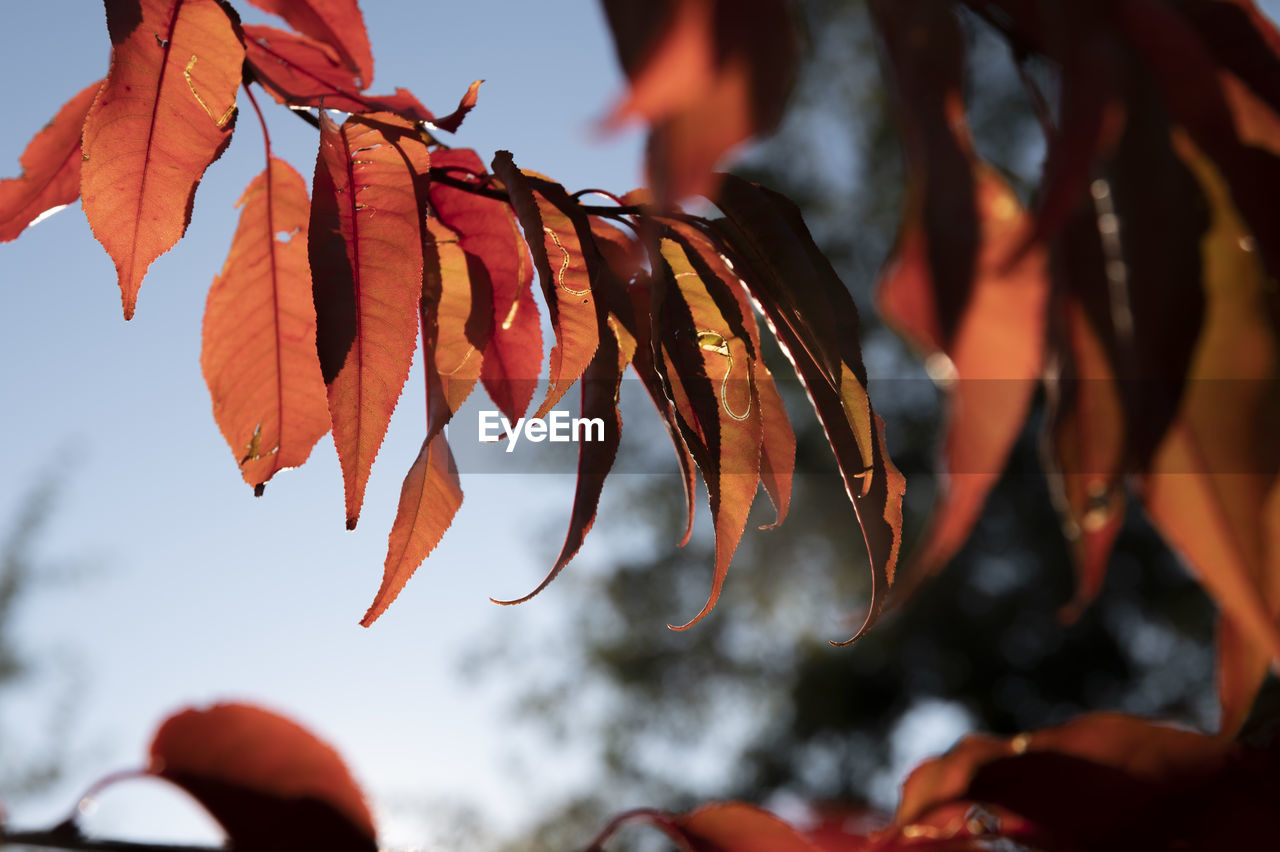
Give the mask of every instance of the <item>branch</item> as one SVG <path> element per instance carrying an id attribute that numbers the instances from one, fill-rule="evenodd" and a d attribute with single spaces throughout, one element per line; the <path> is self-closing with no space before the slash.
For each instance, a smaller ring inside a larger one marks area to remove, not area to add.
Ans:
<path id="1" fill-rule="evenodd" d="M 80 852 L 228 852 L 228 846 L 204 846 L 173 844 L 160 844 L 104 839 L 93 839 L 85 837 L 76 825 L 68 821 L 46 830 L 8 832 L 0 828 L 0 847 L 19 846 L 39 847 Z"/>

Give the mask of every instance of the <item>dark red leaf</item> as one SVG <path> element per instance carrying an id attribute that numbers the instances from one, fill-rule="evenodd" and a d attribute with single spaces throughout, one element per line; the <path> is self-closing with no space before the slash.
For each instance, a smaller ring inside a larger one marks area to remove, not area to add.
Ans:
<path id="1" fill-rule="evenodd" d="M 373 81 L 373 57 L 363 18 L 356 0 L 249 0 L 255 5 L 284 19 L 296 30 L 331 47 L 338 55 L 346 67 L 356 75 L 358 89 L 367 88 Z"/>
<path id="2" fill-rule="evenodd" d="M 456 133 L 464 118 L 476 106 L 479 87 L 485 81 L 477 80 L 471 83 L 455 110 L 446 116 L 431 120 L 434 126 L 447 132 Z"/>
<path id="3" fill-rule="evenodd" d="M 322 849 L 338 852 L 372 852 L 377 848 L 372 818 L 362 793 L 336 751 L 285 717 L 248 705 L 218 704 L 203 710 L 189 709 L 170 717 L 161 725 L 150 746 L 149 773 L 178 785 L 200 802 L 227 832 L 232 847 L 243 852 L 287 852 Z"/>
<path id="4" fill-rule="evenodd" d="M 503 202 L 433 181 L 429 190 L 431 204 L 440 221 L 458 234 L 460 244 L 467 257 L 471 280 L 485 282 L 492 295 L 492 336 L 483 356 L 482 379 L 491 398 L 512 423 L 525 414 L 535 390 L 543 356 L 540 322 L 532 291 L 533 265 L 527 247 L 521 237 L 510 207 Z M 435 152 L 432 162 L 435 169 L 455 169 L 454 177 L 484 174 L 484 166 L 473 150 L 459 149 Z"/>
<path id="5" fill-rule="evenodd" d="M 281 469 L 302 465 L 314 445 L 331 428 L 325 390 L 316 349 L 316 323 L 308 261 L 306 230 L 310 207 L 304 179 L 285 162 L 272 157 L 266 170 L 252 181 L 237 205 L 243 208 L 228 259 L 210 289 L 205 312 L 201 365 L 212 398 L 214 415 L 249 485 L 260 486 Z"/>
<path id="6" fill-rule="evenodd" d="M 879 615 L 893 580 L 901 539 L 903 480 L 884 447 L 882 425 L 866 394 L 866 375 L 859 350 L 858 315 L 851 296 L 814 242 L 796 207 L 781 195 L 726 174 L 717 203 L 728 219 L 714 222 L 735 253 L 734 266 L 761 307 L 804 384 L 831 445 L 846 488 L 861 525 L 872 572 L 872 597 L 867 618 L 852 639 L 862 636 Z"/>
<path id="7" fill-rule="evenodd" d="M 81 133 L 85 118 L 103 81 L 99 80 L 89 85 L 61 107 L 57 114 L 30 142 L 20 158 L 22 175 L 0 181 L 0 241 L 14 240 L 25 228 L 75 201 L 80 195 L 81 147 Z"/>
<path id="8" fill-rule="evenodd" d="M 598 320 L 592 285 L 603 262 L 594 244 L 586 216 L 560 185 L 517 168 L 509 152 L 498 151 L 493 162 L 493 171 L 504 184 L 533 256 L 556 337 L 550 356 L 548 395 L 533 416 L 542 419 L 583 373 L 599 345 Z"/>
<path id="9" fill-rule="evenodd" d="M 228 144 L 234 123 L 236 94 L 241 80 L 244 49 L 223 7 L 215 0 L 106 0 L 107 21 L 113 47 L 111 69 L 84 123 L 81 195 L 88 222 L 116 265 L 126 320 L 134 314 L 138 289 L 149 265 L 181 238 L 189 222 L 193 195 L 204 172 Z"/>
<path id="10" fill-rule="evenodd" d="M 415 187 L 415 173 L 396 144 L 402 140 L 393 124 L 350 118 L 339 128 L 322 111 L 320 148 L 315 173 L 309 240 L 309 251 L 317 316 L 317 346 L 328 395 L 335 442 L 343 470 L 348 528 L 355 528 L 368 476 L 408 373 L 416 342 L 423 269 L 421 218 Z"/>

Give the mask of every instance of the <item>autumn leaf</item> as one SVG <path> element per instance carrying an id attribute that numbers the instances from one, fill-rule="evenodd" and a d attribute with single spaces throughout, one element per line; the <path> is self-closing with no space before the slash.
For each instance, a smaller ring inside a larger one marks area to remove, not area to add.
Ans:
<path id="1" fill-rule="evenodd" d="M 356 0 L 250 0 L 253 4 L 266 11 L 280 16 L 299 32 L 332 48 L 347 68 L 356 75 L 357 89 L 364 89 L 373 83 L 373 59 L 369 40 L 362 15 Z"/>
<path id="2" fill-rule="evenodd" d="M 214 415 L 248 483 L 258 489 L 280 469 L 300 466 L 330 426 L 325 389 L 316 349 L 316 323 L 308 261 L 306 229 L 310 210 L 304 179 L 284 161 L 272 157 L 266 170 L 253 179 L 239 201 L 241 216 L 226 263 L 210 289 L 205 312 L 201 365 L 213 402 Z"/>
<path id="3" fill-rule="evenodd" d="M 866 373 L 859 350 L 857 310 L 850 295 L 812 239 L 795 205 L 776 193 L 730 175 L 724 175 L 716 203 L 728 218 L 712 222 L 734 253 L 733 262 L 797 371 L 823 426 L 862 529 L 872 572 L 872 596 L 866 621 L 849 642 L 858 639 L 877 619 L 892 583 L 901 539 L 903 480 L 884 447 L 883 426 L 866 393 Z"/>
<path id="4" fill-rule="evenodd" d="M 394 142 L 406 129 L 396 127 L 389 116 L 381 122 L 352 117 L 339 128 L 322 111 L 320 148 L 315 173 L 309 236 L 309 251 L 317 319 L 317 344 L 345 486 L 347 527 L 355 528 L 367 480 L 408 373 L 415 348 L 423 273 L 423 246 L 415 174 Z"/>
<path id="5" fill-rule="evenodd" d="M 462 493 L 455 462 L 444 434 L 439 433 L 425 441 L 403 484 L 395 520 L 390 534 L 382 584 L 373 602 L 361 621 L 362 626 L 369 627 L 393 602 L 411 576 L 441 540 L 462 502 Z"/>
<path id="6" fill-rule="evenodd" d="M 679 355 L 670 360 L 684 388 L 692 390 L 695 385 L 705 394 L 705 382 L 710 382 L 712 411 L 705 413 L 701 405 L 691 404 L 694 415 L 709 420 L 699 431 L 705 447 L 705 463 L 700 465 L 706 483 L 715 532 L 715 560 L 712 587 L 706 604 L 694 618 L 675 629 L 692 627 L 712 610 L 718 598 L 760 482 L 760 451 L 763 440 L 759 399 L 754 379 L 755 352 L 728 284 L 703 264 L 698 270 L 680 245 L 672 240 L 662 241 L 662 257 L 670 269 L 672 286 L 665 298 L 680 300 L 687 310 L 689 324 L 670 329 L 677 334 L 663 336 L 664 351 L 692 347 L 700 361 L 691 373 L 683 373 Z"/>
<path id="7" fill-rule="evenodd" d="M 604 6 L 622 66 L 630 79 L 630 89 L 607 120 L 613 126 L 637 117 L 651 124 L 647 161 L 649 180 L 664 202 L 696 194 L 713 196 L 716 184 L 712 171 L 728 151 L 751 137 L 771 131 L 778 124 L 794 80 L 799 59 L 799 44 L 786 2 L 779 0 L 668 0 L 646 3 L 605 0 Z"/>
<path id="8" fill-rule="evenodd" d="M 308 37 L 262 25 L 245 25 L 244 29 L 246 58 L 254 77 L 278 102 L 294 106 L 311 106 L 354 113 L 392 112 L 412 120 L 433 121 L 435 116 L 407 89 L 397 88 L 392 95 L 363 95 L 356 73 L 341 63 L 332 49 L 325 44 Z"/>
<path id="9" fill-rule="evenodd" d="M 233 847 L 244 852 L 279 852 L 324 849 L 339 852 L 373 852 L 377 847 L 372 818 L 361 791 L 336 751 L 287 718 L 252 706 L 237 704 L 217 704 L 204 709 L 189 709 L 168 718 L 157 731 L 150 747 L 149 773 L 174 783 L 193 796 L 224 828 Z"/>
<path id="10" fill-rule="evenodd" d="M 540 321 L 532 290 L 533 264 L 509 206 L 503 202 L 434 180 L 428 188 L 432 208 L 442 223 L 457 234 L 471 279 L 492 295 L 492 335 L 484 351 L 481 377 L 489 396 L 512 423 L 525 414 L 535 390 L 543 356 Z M 433 167 L 459 179 L 485 173 L 483 164 L 473 151 L 466 149 L 436 151 L 432 159 Z"/>
<path id="11" fill-rule="evenodd" d="M 560 185 L 517 168 L 509 152 L 498 151 L 493 161 L 493 171 L 505 185 L 533 257 L 556 338 L 550 357 L 548 394 L 532 417 L 543 418 L 585 371 L 599 344 L 598 317 L 591 287 L 602 262 L 590 234 L 590 226 L 579 206 Z"/>
<path id="12" fill-rule="evenodd" d="M 480 377 L 483 354 L 489 338 L 492 316 L 490 305 L 491 294 L 482 281 L 473 280 L 469 273 L 470 261 L 460 246 L 458 236 L 435 219 L 425 219 L 427 233 L 423 245 L 424 266 L 421 322 L 426 359 L 429 419 L 428 438 L 437 433 L 451 418 L 465 400 Z"/>
<path id="13" fill-rule="evenodd" d="M 81 147 L 81 132 L 87 113 L 103 81 L 99 80 L 89 85 L 60 108 L 57 114 L 30 142 L 20 158 L 22 175 L 0 181 L 0 241 L 12 241 L 29 226 L 76 200 L 80 193 Z"/>
<path id="14" fill-rule="evenodd" d="M 112 67 L 84 122 L 81 198 L 89 225 L 116 265 L 126 320 L 134 314 L 138 289 L 149 265 L 181 238 L 189 222 L 193 195 L 203 173 L 228 145 L 234 122 L 236 92 L 240 84 L 244 49 L 221 5 L 215 0 L 106 0 L 107 22 L 112 44 Z"/>
<path id="15" fill-rule="evenodd" d="M 741 802 L 718 802 L 705 805 L 682 814 L 643 809 L 625 813 L 614 819 L 590 849 L 602 849 L 604 842 L 622 826 L 629 823 L 647 824 L 661 831 L 683 852 L 823 852 L 822 848 L 810 841 L 799 831 L 769 812 Z"/>

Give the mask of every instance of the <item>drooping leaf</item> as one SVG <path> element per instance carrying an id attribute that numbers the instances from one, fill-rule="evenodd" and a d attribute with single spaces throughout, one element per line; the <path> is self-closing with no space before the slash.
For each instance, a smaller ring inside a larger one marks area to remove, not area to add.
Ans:
<path id="1" fill-rule="evenodd" d="M 27 227 L 76 200 L 80 193 L 81 133 L 87 113 L 103 81 L 99 80 L 89 85 L 60 108 L 57 114 L 30 142 L 20 158 L 22 175 L 0 181 L 0 241 L 12 241 Z"/>
<path id="2" fill-rule="evenodd" d="M 472 281 L 486 282 L 492 298 L 492 336 L 484 353 L 481 377 L 491 398 L 511 423 L 525 414 L 536 387 L 543 357 L 540 321 L 532 290 L 533 264 L 508 204 L 435 181 L 429 185 L 430 204 L 441 221 L 458 235 Z M 435 169 L 453 169 L 455 177 L 484 174 L 484 165 L 474 152 L 465 148 L 435 152 L 432 162 Z"/>
<path id="3" fill-rule="evenodd" d="M 616 228 L 593 218 L 592 227 L 596 242 L 616 281 L 623 286 L 616 289 L 606 289 L 604 295 L 613 321 L 619 322 L 627 333 L 635 340 L 631 360 L 632 367 L 644 386 L 670 436 L 680 469 L 681 482 L 685 498 L 685 525 L 679 545 L 684 547 L 691 537 L 695 515 L 696 463 L 681 434 L 674 407 L 664 390 L 662 378 L 654 361 L 653 330 L 650 309 L 652 302 L 650 274 L 638 258 L 645 251 L 639 242 L 630 240 Z"/>
<path id="4" fill-rule="evenodd" d="M 194 191 L 206 169 L 229 143 L 234 122 L 236 97 L 245 51 L 223 7 L 215 0 L 106 0 L 107 21 L 112 43 L 111 69 L 90 110 L 84 124 L 81 193 L 85 213 L 93 232 L 116 264 L 126 320 L 134 314 L 138 289 L 149 265 L 181 238 L 189 222 Z"/>
<path id="5" fill-rule="evenodd" d="M 439 542 L 459 509 L 463 496 L 454 459 L 444 434 L 439 433 L 425 441 L 403 484 L 396 516 L 390 536 L 382 584 L 373 602 L 361 621 L 362 626 L 369 627 L 396 598 L 408 580 Z"/>
<path id="6" fill-rule="evenodd" d="M 1142 487 L 1147 510 L 1166 538 L 1186 556 L 1195 574 L 1217 602 L 1231 624 L 1219 638 L 1222 671 L 1235 674 L 1220 681 L 1224 733 L 1233 733 L 1247 715 L 1266 669 L 1264 661 L 1280 657 L 1280 598 L 1276 593 L 1280 571 L 1267 512 L 1280 461 L 1274 430 L 1280 419 L 1280 343 L 1266 307 L 1269 284 L 1259 253 L 1251 249 L 1248 230 L 1234 205 L 1223 175 L 1183 136 L 1175 136 L 1176 147 L 1196 174 L 1209 202 L 1213 218 L 1202 244 L 1204 282 L 1206 289 L 1205 324 L 1198 339 L 1179 413 L 1156 451 Z M 1225 655 L 1252 657 L 1254 665 L 1232 668 L 1240 661 Z"/>
<path id="7" fill-rule="evenodd" d="M 368 36 L 357 0 L 250 0 L 253 4 L 266 11 L 280 16 L 299 32 L 332 48 L 346 67 L 356 75 L 359 90 L 367 88 L 373 81 L 373 60 Z"/>
<path id="8" fill-rule="evenodd" d="M 356 72 L 341 63 L 334 50 L 321 41 L 268 26 L 246 25 L 243 30 L 245 36 L 246 58 L 254 76 L 278 102 L 294 106 L 312 106 L 352 113 L 392 112 L 415 121 L 434 121 L 434 115 L 407 89 L 397 88 L 392 95 L 369 95 L 362 92 Z"/>
<path id="9" fill-rule="evenodd" d="M 345 486 L 347 527 L 355 528 L 368 476 L 409 371 L 416 342 L 423 267 L 421 220 L 413 170 L 393 140 L 400 141 L 392 117 L 377 121 L 351 117 L 339 128 L 322 111 L 320 148 L 315 173 L 309 236 L 309 251 L 317 319 L 317 344 Z"/>
<path id="10" fill-rule="evenodd" d="M 964 119 L 962 94 L 964 79 L 963 38 L 955 11 L 941 3 L 899 4 L 885 1 L 872 3 L 875 22 L 886 45 L 908 170 L 907 199 L 895 249 L 880 278 L 876 301 L 887 322 L 924 354 L 929 374 L 951 390 L 941 465 L 947 476 L 922 545 L 912 558 L 911 583 L 916 583 L 946 563 L 964 543 L 1022 428 L 1043 366 L 1044 317 L 1048 292 L 1044 247 L 1035 244 L 1009 264 L 1031 228 L 1016 196 L 1003 180 L 976 158 Z"/>
<path id="11" fill-rule="evenodd" d="M 363 795 L 341 758 L 332 748 L 295 723 L 279 715 L 249 705 L 218 704 L 202 710 L 190 709 L 169 717 L 158 730 L 150 746 L 149 773 L 178 785 L 198 800 L 225 829 L 233 847 L 244 852 L 285 852 L 322 849 L 338 852 L 372 852 L 377 848 L 373 821 Z"/>
<path id="12" fill-rule="evenodd" d="M 593 421 L 600 421 L 600 434 L 575 435 L 578 445 L 577 479 L 569 526 L 562 549 L 552 569 L 532 591 L 519 599 L 494 601 L 499 604 L 510 605 L 526 602 L 544 590 L 576 555 L 593 524 L 605 480 L 615 460 L 620 443 L 622 422 L 618 404 L 622 376 L 635 351 L 636 342 L 614 315 L 610 315 L 600 334 L 600 345 L 580 381 L 581 394 L 580 417 L 587 423 L 582 428 L 590 433 Z"/>
<path id="13" fill-rule="evenodd" d="M 786 2 L 782 0 L 669 0 L 641 3 L 630 0 L 605 0 L 604 5 L 622 67 L 632 82 L 629 91 L 612 112 L 608 122 L 615 125 L 632 118 L 641 118 L 651 125 L 647 161 L 650 182 L 664 202 L 695 194 L 710 196 L 715 192 L 714 168 L 727 151 L 751 137 L 771 131 L 778 124 L 795 77 L 799 56 L 799 44 Z"/>
<path id="14" fill-rule="evenodd" d="M 796 207 L 779 194 L 726 174 L 716 203 L 728 218 L 713 223 L 734 252 L 733 263 L 794 366 L 822 423 L 862 529 L 872 573 L 872 596 L 867 618 L 850 642 L 865 633 L 881 611 L 892 583 L 900 545 L 904 481 L 885 449 L 881 423 L 866 393 L 866 373 L 859 352 L 857 311 L 851 296 L 812 239 Z"/>
<path id="15" fill-rule="evenodd" d="M 590 226 L 578 205 L 558 183 L 518 170 L 509 152 L 498 151 L 493 161 L 493 171 L 506 186 L 514 210 L 530 247 L 556 337 L 550 358 L 548 394 L 533 417 L 543 418 L 583 373 L 599 345 L 598 317 L 592 287 L 602 261 L 591 237 Z"/>
<path id="16" fill-rule="evenodd" d="M 210 288 L 205 312 L 201 365 L 211 394 L 215 419 L 237 460 L 246 481 L 257 489 L 281 469 L 302 465 L 317 441 L 331 428 L 325 390 L 316 349 L 316 323 L 308 261 L 306 228 L 310 210 L 304 179 L 284 161 L 272 157 L 266 170 L 253 179 L 240 200 L 241 216 L 226 263 Z"/>
<path id="17" fill-rule="evenodd" d="M 463 403 L 480 377 L 483 355 L 489 339 L 492 317 L 490 306 L 490 291 L 469 274 L 470 260 L 465 254 L 455 233 L 433 218 L 425 220 L 427 231 L 423 245 L 424 262 L 421 324 L 423 332 L 428 390 L 428 440 L 439 432 Z"/>
<path id="18" fill-rule="evenodd" d="M 732 298 L 738 310 L 725 303 L 720 309 L 736 335 L 743 335 L 752 356 L 752 380 L 759 405 L 762 438 L 760 464 L 760 480 L 776 509 L 775 521 L 761 528 L 776 528 L 785 518 L 789 508 L 795 461 L 796 439 L 783 402 L 764 359 L 759 331 L 746 287 L 730 263 L 707 237 L 696 228 L 680 220 L 663 219 L 674 239 L 683 245 L 694 268 L 704 280 L 717 280 L 723 284 L 716 292 Z"/>
<path id="19" fill-rule="evenodd" d="M 663 240 L 661 254 L 671 270 L 673 287 L 667 298 L 679 298 L 687 308 L 692 325 L 692 343 L 701 359 L 699 375 L 681 377 L 685 388 L 705 376 L 713 388 L 714 427 L 702 430 L 707 442 L 708 465 L 702 468 L 715 530 L 715 561 L 712 587 L 707 603 L 693 619 L 676 629 L 684 629 L 697 623 L 710 612 L 719 597 L 732 557 L 741 538 L 760 479 L 760 452 L 762 441 L 760 405 L 755 380 L 755 353 L 729 284 L 704 265 L 698 270 L 678 242 Z M 663 341 L 669 350 L 681 344 L 677 341 Z"/>

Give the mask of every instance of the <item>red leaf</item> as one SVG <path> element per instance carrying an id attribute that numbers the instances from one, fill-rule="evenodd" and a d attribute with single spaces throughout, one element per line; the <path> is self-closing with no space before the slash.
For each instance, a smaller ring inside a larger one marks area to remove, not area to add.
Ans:
<path id="1" fill-rule="evenodd" d="M 243 208 L 227 261 L 210 289 L 205 314 L 201 364 L 213 401 L 214 415 L 249 485 L 260 486 L 280 470 L 301 465 L 330 426 L 325 390 L 316 349 L 316 323 L 307 253 L 306 229 L 310 207 L 304 179 L 284 161 L 272 158 L 266 171 L 255 177 L 237 204 Z"/>
<path id="2" fill-rule="evenodd" d="M 458 235 L 473 281 L 483 281 L 492 294 L 493 321 L 492 336 L 484 353 L 481 377 L 490 396 L 511 423 L 524 415 L 532 398 L 541 369 L 542 353 L 541 327 L 532 291 L 533 264 L 508 204 L 457 188 L 438 181 L 430 183 L 429 194 L 433 209 L 443 223 Z M 457 169 L 456 177 L 484 174 L 484 165 L 471 149 L 437 151 L 432 158 L 435 169 Z"/>
<path id="3" fill-rule="evenodd" d="M 316 849 L 368 852 L 376 849 L 374 825 L 363 795 L 336 751 L 290 720 L 253 706 L 220 703 L 203 710 L 187 710 L 170 717 L 160 726 L 150 747 L 149 773 L 178 785 L 197 799 L 226 830 L 233 848 L 247 852 Z"/>
<path id="4" fill-rule="evenodd" d="M 781 0 L 674 0 L 646 3 L 606 0 L 605 8 L 622 64 L 631 81 L 630 91 L 609 116 L 613 126 L 631 118 L 643 118 L 652 125 L 648 154 L 649 181 L 664 201 L 696 194 L 713 196 L 716 183 L 712 171 L 728 150 L 754 135 L 768 132 L 777 126 L 796 74 L 800 46 L 785 2 Z"/>
<path id="5" fill-rule="evenodd" d="M 728 218 L 714 223 L 736 254 L 733 262 L 794 366 L 822 423 L 862 529 L 872 571 L 872 596 L 867 618 L 851 641 L 861 636 L 878 617 L 893 579 L 901 539 L 903 480 L 884 447 L 883 427 L 866 394 L 866 375 L 859 350 L 857 311 L 851 296 L 812 239 L 796 207 L 779 194 L 725 174 L 717 204 Z"/>
<path id="6" fill-rule="evenodd" d="M 139 287 L 148 266 L 178 241 L 188 225 L 194 192 L 206 168 L 221 154 L 231 137 L 244 50 L 223 8 L 214 0 L 106 0 L 107 21 L 113 47 L 111 70 L 84 123 L 81 174 L 83 208 L 94 233 L 116 264 L 126 320 L 133 316 Z"/>
<path id="7" fill-rule="evenodd" d="M 444 434 L 437 434 L 424 442 L 419 454 L 403 482 L 396 518 L 390 534 L 382 584 L 373 602 L 361 621 L 362 626 L 369 627 L 396 598 L 408 580 L 439 542 L 455 516 L 463 497 L 454 460 Z"/>
<path id="8" fill-rule="evenodd" d="M 610 316 L 600 335 L 600 344 L 580 383 L 581 393 L 580 417 L 586 420 L 599 420 L 602 424 L 602 434 L 578 442 L 578 461 L 576 486 L 569 527 L 562 549 L 552 569 L 536 588 L 521 598 L 510 600 L 490 599 L 502 605 L 512 605 L 526 602 L 544 590 L 576 555 L 593 524 L 605 480 L 612 467 L 620 443 L 622 422 L 617 403 L 622 375 L 635 350 L 636 342 L 615 317 Z"/>
<path id="9" fill-rule="evenodd" d="M 99 80 L 89 85 L 61 107 L 57 114 L 30 142 L 20 158 L 22 173 L 19 177 L 0 181 L 0 241 L 14 240 L 25 228 L 75 201 L 80 192 L 81 148 L 81 132 L 87 113 L 103 81 Z"/>
<path id="10" fill-rule="evenodd" d="M 359 82 L 352 71 L 340 64 L 334 52 L 324 44 L 313 39 L 267 26 L 247 25 L 242 28 L 245 35 L 246 57 L 255 77 L 278 102 L 295 106 L 312 106 L 354 113 L 392 112 L 415 121 L 434 121 L 434 115 L 408 90 L 398 87 L 393 95 L 381 96 L 362 94 Z"/>
<path id="11" fill-rule="evenodd" d="M 256 6 L 283 18 L 296 30 L 333 48 L 346 66 L 357 76 L 357 89 L 367 88 L 373 81 L 373 56 L 363 18 L 356 0 L 249 0 Z"/>
<path id="12" fill-rule="evenodd" d="M 679 298 L 687 308 L 690 327 L 678 328 L 675 340 L 664 334 L 663 347 L 667 352 L 681 345 L 679 331 L 685 331 L 686 348 L 691 344 L 701 359 L 692 375 L 682 373 L 678 355 L 673 361 L 684 387 L 692 393 L 694 384 L 710 381 L 713 410 L 701 432 L 706 454 L 704 464 L 700 464 L 707 487 L 716 538 L 714 576 L 708 601 L 694 618 L 675 629 L 688 629 L 708 614 L 718 600 L 732 557 L 741 538 L 760 478 L 759 461 L 762 441 L 760 407 L 754 379 L 754 355 L 749 336 L 744 335 L 741 315 L 725 317 L 726 310 L 736 314 L 737 306 L 727 284 L 708 269 L 696 270 L 681 246 L 669 239 L 662 242 L 662 256 L 671 269 L 674 287 L 666 299 Z M 691 408 L 699 418 L 705 416 L 696 403 Z"/>
<path id="13" fill-rule="evenodd" d="M 485 81 L 477 80 L 471 83 L 461 99 L 456 109 L 448 115 L 438 119 L 433 119 L 432 123 L 435 127 L 450 133 L 456 133 L 464 118 L 476 106 L 479 87 Z"/>
<path id="14" fill-rule="evenodd" d="M 647 810 L 631 812 L 618 818 L 593 848 L 597 848 L 620 825 L 626 822 L 645 822 L 660 830 L 676 843 L 682 852 L 823 852 L 820 848 L 794 828 L 768 812 L 742 802 L 724 802 L 707 804 L 683 814 L 672 814 Z"/>
<path id="15" fill-rule="evenodd" d="M 590 226 L 579 206 L 560 185 L 517 168 L 509 152 L 498 151 L 493 162 L 493 171 L 505 185 L 533 256 L 556 337 L 550 358 L 548 395 L 533 416 L 542 419 L 583 373 L 599 345 L 598 318 L 592 287 L 602 261 L 590 235 Z"/>
<path id="16" fill-rule="evenodd" d="M 470 260 L 459 245 L 459 237 L 435 219 L 425 219 L 427 231 L 423 246 L 424 265 L 421 321 L 426 359 L 428 398 L 428 440 L 442 429 L 469 395 L 480 376 L 482 359 L 488 339 L 492 315 L 489 290 L 469 275 Z"/>
<path id="17" fill-rule="evenodd" d="M 385 122 L 349 118 L 339 129 L 322 111 L 320 148 L 315 172 L 309 241 L 317 321 L 317 346 L 328 393 L 329 408 L 344 478 L 348 529 L 356 525 L 368 476 L 407 376 L 415 349 L 423 266 L 421 221 L 414 176 L 398 146 L 403 130 Z"/>

